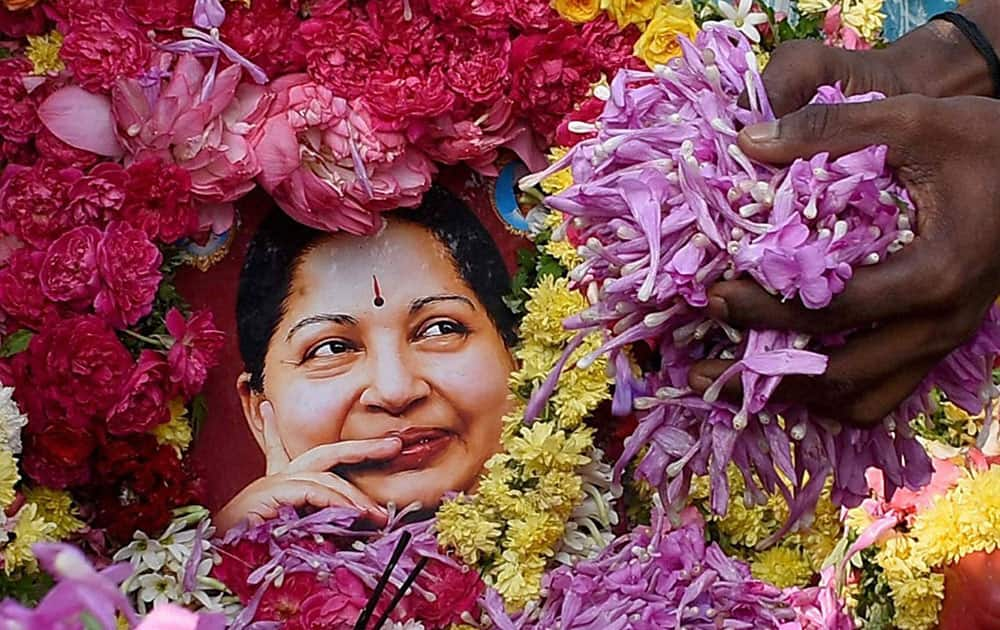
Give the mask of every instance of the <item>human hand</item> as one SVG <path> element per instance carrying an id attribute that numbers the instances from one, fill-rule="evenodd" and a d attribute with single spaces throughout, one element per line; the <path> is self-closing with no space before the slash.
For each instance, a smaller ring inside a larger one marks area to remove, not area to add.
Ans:
<path id="1" fill-rule="evenodd" d="M 895 168 L 918 210 L 914 241 L 878 265 L 856 269 L 843 292 L 822 310 L 809 310 L 796 300 L 783 303 L 752 281 L 744 279 L 718 283 L 709 291 L 709 314 L 739 328 L 794 330 L 813 335 L 856 330 L 845 345 L 830 351 L 827 373 L 816 377 L 785 377 L 772 400 L 802 403 L 819 415 L 853 424 L 870 425 L 880 421 L 900 404 L 942 358 L 973 335 L 1000 290 L 1000 172 L 996 159 L 1000 152 L 1000 102 L 980 97 L 932 98 L 906 95 L 868 103 L 808 106 L 772 123 L 749 127 L 740 134 L 739 145 L 748 156 L 763 162 L 786 163 L 824 151 L 839 156 L 872 145 L 888 145 L 888 164 Z M 705 361 L 695 365 L 689 376 L 691 386 L 702 393 L 730 363 L 725 361 Z M 740 397 L 738 378 L 723 388 L 724 396 Z"/>
<path id="2" fill-rule="evenodd" d="M 883 49 L 867 50 L 849 50 L 828 46 L 817 40 L 794 40 L 779 44 L 761 75 L 775 116 L 781 117 L 808 104 L 820 86 L 833 84 L 839 81 L 846 95 L 855 95 L 875 91 L 891 96 L 913 93 L 937 97 L 963 95 L 990 95 L 992 87 L 985 62 L 957 29 L 947 22 L 933 21 L 911 32 Z"/>
<path id="3" fill-rule="evenodd" d="M 266 475 L 250 484 L 232 499 L 214 518 L 221 531 L 225 531 L 247 518 L 252 526 L 277 516 L 281 505 L 299 507 L 307 505 L 318 508 L 334 506 L 347 506 L 356 508 L 369 519 L 383 525 L 387 519 L 387 511 L 345 479 L 330 471 L 336 467 L 388 460 L 398 454 L 402 447 L 402 441 L 396 437 L 343 441 L 317 446 L 291 460 L 277 430 L 274 409 L 270 402 L 263 402 L 259 408 L 263 424 L 263 444 L 266 460 Z"/>

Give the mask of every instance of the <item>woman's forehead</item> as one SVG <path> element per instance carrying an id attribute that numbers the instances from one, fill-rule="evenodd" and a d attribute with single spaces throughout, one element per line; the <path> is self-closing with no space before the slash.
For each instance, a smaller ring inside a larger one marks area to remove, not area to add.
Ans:
<path id="1" fill-rule="evenodd" d="M 382 297 L 388 307 L 393 301 L 409 303 L 417 299 L 446 292 L 473 297 L 458 272 L 449 252 L 426 228 L 405 222 L 390 222 L 384 230 L 372 236 L 334 235 L 321 241 L 304 256 L 294 273 L 289 299 L 289 310 L 331 310 L 347 311 L 368 310 L 376 297 Z"/>

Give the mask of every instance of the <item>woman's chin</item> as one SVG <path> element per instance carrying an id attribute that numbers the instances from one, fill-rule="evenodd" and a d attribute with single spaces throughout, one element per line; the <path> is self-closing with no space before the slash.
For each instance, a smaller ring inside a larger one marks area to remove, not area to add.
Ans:
<path id="1" fill-rule="evenodd" d="M 400 510 L 419 502 L 421 510 L 433 510 L 441 503 L 443 495 L 466 488 L 456 488 L 454 472 L 433 469 L 412 470 L 382 475 L 365 475 L 363 479 L 352 479 L 359 489 L 380 505 L 392 503 Z"/>

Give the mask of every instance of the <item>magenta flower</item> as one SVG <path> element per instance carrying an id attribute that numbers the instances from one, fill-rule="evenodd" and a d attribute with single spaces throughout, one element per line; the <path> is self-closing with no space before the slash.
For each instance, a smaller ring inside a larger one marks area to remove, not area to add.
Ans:
<path id="1" fill-rule="evenodd" d="M 370 233 L 382 223 L 376 213 L 418 204 L 423 193 L 430 187 L 434 166 L 424 154 L 410 145 L 401 133 L 375 130 L 370 113 L 357 101 L 350 102 L 333 94 L 327 87 L 314 82 L 304 73 L 280 78 L 269 85 L 274 98 L 264 121 L 253 134 L 253 145 L 263 167 L 258 181 L 290 216 L 308 226 L 331 231 L 343 230 L 357 234 Z"/>
<path id="2" fill-rule="evenodd" d="M 190 397 L 200 391 L 207 377 L 208 369 L 217 365 L 220 353 L 225 340 L 225 334 L 215 326 L 211 311 L 203 311 L 193 314 L 187 321 L 177 309 L 171 309 L 167 314 L 165 320 L 166 329 L 175 340 L 168 353 L 170 379 L 185 396 Z"/>

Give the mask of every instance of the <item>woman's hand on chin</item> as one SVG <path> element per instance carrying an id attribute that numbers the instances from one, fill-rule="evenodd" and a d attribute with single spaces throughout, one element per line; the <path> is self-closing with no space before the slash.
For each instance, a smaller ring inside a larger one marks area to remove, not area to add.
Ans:
<path id="1" fill-rule="evenodd" d="M 273 409 L 266 401 L 261 406 L 263 429 L 264 450 L 267 462 L 267 475 L 244 487 L 216 516 L 214 520 L 222 533 L 246 519 L 252 526 L 277 516 L 279 508 L 284 505 L 322 508 L 334 506 L 353 507 L 378 524 L 385 524 L 387 517 L 386 510 L 349 482 L 330 471 L 338 466 L 387 460 L 398 454 L 402 447 L 402 441 L 396 437 L 362 440 L 344 441 L 318 446 L 293 459 L 289 458 L 276 428 Z"/>

